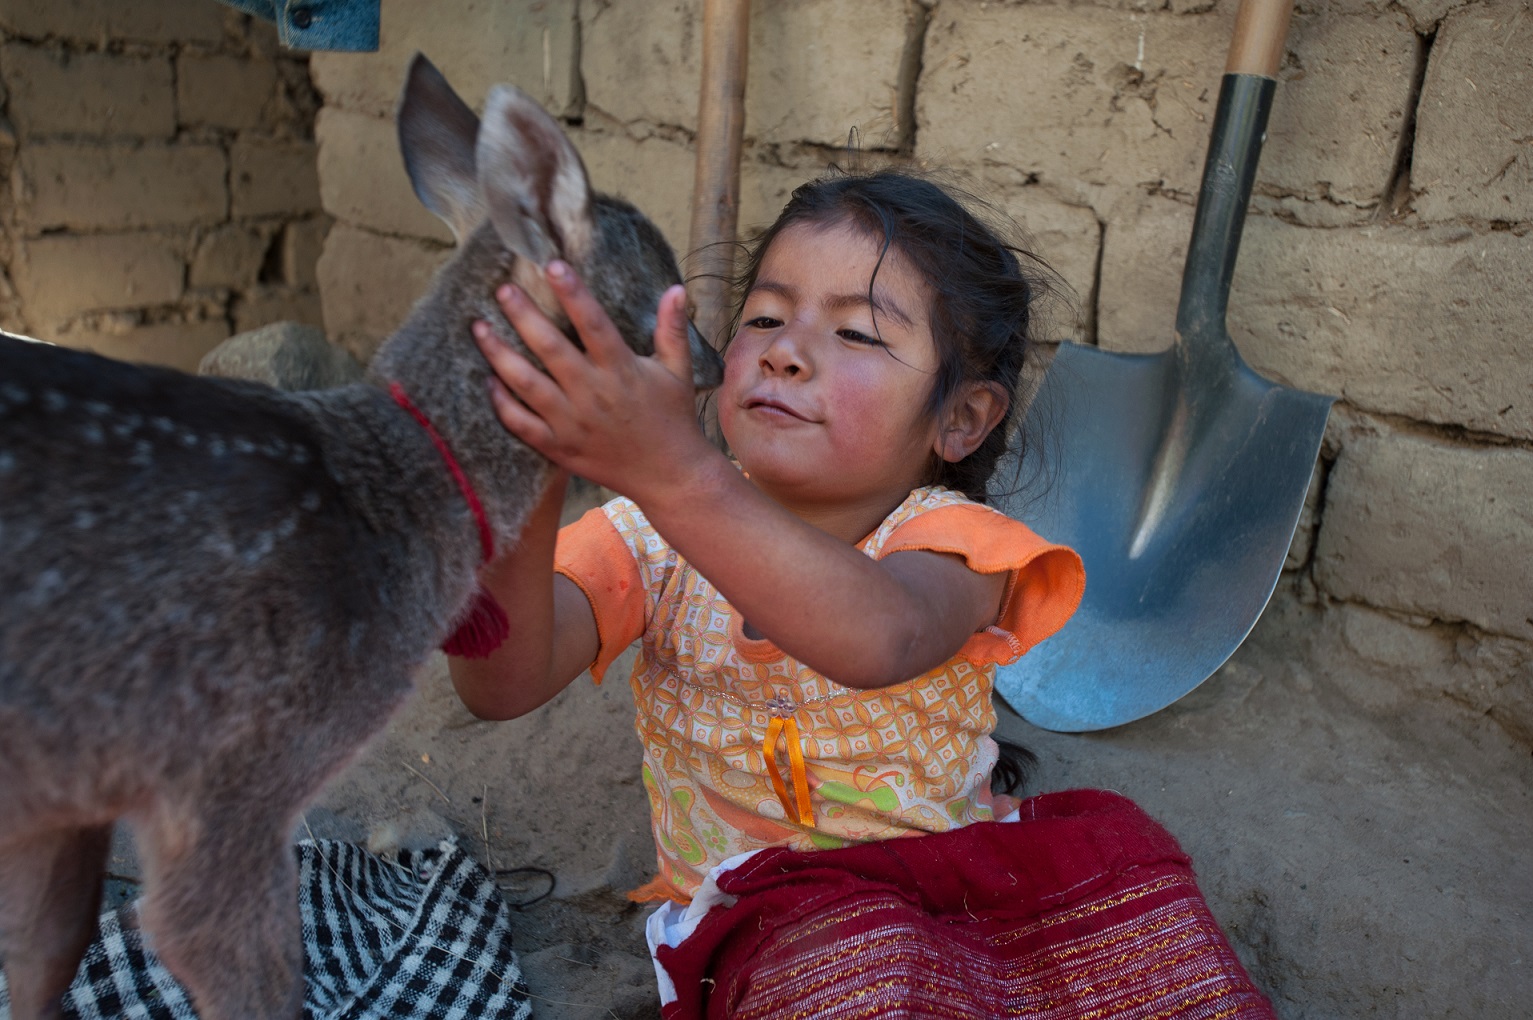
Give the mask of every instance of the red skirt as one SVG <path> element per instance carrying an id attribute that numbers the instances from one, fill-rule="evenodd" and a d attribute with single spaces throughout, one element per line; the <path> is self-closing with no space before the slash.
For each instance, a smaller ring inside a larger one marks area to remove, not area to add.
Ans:
<path id="1" fill-rule="evenodd" d="M 664 1018 L 732 1018 L 1042 1017 L 1056 1020 L 1098 1018 L 1231 1018 L 1273 1020 L 1271 1008 L 1244 971 L 1196 887 L 1189 859 L 1172 836 L 1128 799 L 1104 791 L 1084 790 L 1040 795 L 1022 803 L 1020 821 L 979 823 L 948 833 L 814 852 L 764 850 L 716 879 L 722 891 L 739 899 L 730 907 L 714 907 L 680 946 L 660 946 L 655 954 L 675 983 L 679 998 L 663 1008 Z"/>

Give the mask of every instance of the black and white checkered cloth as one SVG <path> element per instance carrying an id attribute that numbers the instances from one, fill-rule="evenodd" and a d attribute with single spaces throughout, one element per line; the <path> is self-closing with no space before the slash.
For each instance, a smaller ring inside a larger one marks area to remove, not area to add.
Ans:
<path id="1" fill-rule="evenodd" d="M 402 851 L 396 864 L 347 843 L 319 840 L 298 842 L 301 913 L 305 947 L 305 1019 L 316 1020 L 491 1018 L 495 1020 L 527 1020 L 532 1008 L 512 949 L 508 907 L 487 872 L 452 842 L 427 852 Z M 117 911 L 103 914 L 97 939 L 90 946 L 64 1004 L 64 1016 L 81 1020 L 196 1020 L 187 994 L 157 959 L 135 926 L 124 927 Z M 0 977 L 0 1017 L 9 1017 L 9 997 Z"/>

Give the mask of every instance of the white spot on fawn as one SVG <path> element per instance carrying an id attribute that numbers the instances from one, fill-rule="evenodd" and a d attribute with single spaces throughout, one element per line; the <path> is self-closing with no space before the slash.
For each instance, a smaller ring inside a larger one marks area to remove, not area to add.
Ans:
<path id="1" fill-rule="evenodd" d="M 50 389 L 43 392 L 42 403 L 47 411 L 56 413 L 61 411 L 67 406 L 68 402 L 67 398 L 62 394 L 55 390 Z"/>
<path id="2" fill-rule="evenodd" d="M 218 556 L 226 559 L 233 558 L 236 553 L 236 549 L 226 534 L 218 533 L 210 533 L 204 538 L 203 545 Z"/>
<path id="3" fill-rule="evenodd" d="M 63 587 L 63 576 L 57 569 L 49 568 L 39 573 L 29 593 L 29 601 L 35 606 L 40 606 L 47 602 L 54 593 Z"/>
<path id="4" fill-rule="evenodd" d="M 74 518 L 73 524 L 76 529 L 85 530 L 91 530 L 96 524 L 96 516 L 91 512 L 82 510 L 77 512 Z"/>
<path id="5" fill-rule="evenodd" d="M 250 565 L 254 565 L 271 553 L 276 543 L 276 538 L 272 532 L 261 532 L 256 535 L 251 545 L 247 547 L 243 555 L 243 560 Z"/>
<path id="6" fill-rule="evenodd" d="M 121 417 L 111 428 L 112 433 L 120 438 L 126 438 L 136 431 L 141 425 L 143 421 L 142 416 L 136 413 L 130 412 Z"/>

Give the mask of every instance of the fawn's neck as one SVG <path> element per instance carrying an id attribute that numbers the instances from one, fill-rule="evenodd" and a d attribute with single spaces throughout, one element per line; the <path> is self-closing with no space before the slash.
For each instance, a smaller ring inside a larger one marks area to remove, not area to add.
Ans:
<path id="1" fill-rule="evenodd" d="M 516 342 L 516 336 L 494 302 L 493 288 L 508 276 L 512 259 L 492 236 L 482 232 L 470 238 L 441 271 L 400 328 L 380 348 L 369 366 L 369 381 L 385 389 L 397 384 L 440 437 L 483 507 L 498 548 L 512 542 L 548 480 L 548 462 L 507 432 L 496 417 L 489 395 L 490 369 L 472 341 L 471 327 L 476 318 L 493 322 L 500 333 Z M 451 469 L 422 426 L 411 419 L 410 427 L 420 433 L 429 453 L 434 469 L 451 482 Z"/>

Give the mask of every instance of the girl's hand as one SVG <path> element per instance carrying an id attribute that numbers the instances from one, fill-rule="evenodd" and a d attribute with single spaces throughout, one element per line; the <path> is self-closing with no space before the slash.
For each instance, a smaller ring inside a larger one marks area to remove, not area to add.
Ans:
<path id="1" fill-rule="evenodd" d="M 567 264 L 556 260 L 545 269 L 547 281 L 585 346 L 583 353 L 515 285 L 505 284 L 495 292 L 501 308 L 528 348 L 546 367 L 547 375 L 496 335 L 482 319 L 473 325 L 474 337 L 496 376 L 491 395 L 500 421 L 512 433 L 564 469 L 638 500 L 644 487 L 676 481 L 676 466 L 713 452 L 697 422 L 683 287 L 676 285 L 663 294 L 657 316 L 654 357 L 638 356 L 628 347 L 609 317 Z"/>

